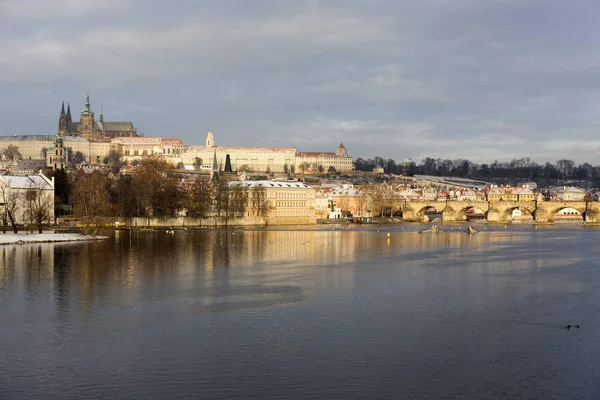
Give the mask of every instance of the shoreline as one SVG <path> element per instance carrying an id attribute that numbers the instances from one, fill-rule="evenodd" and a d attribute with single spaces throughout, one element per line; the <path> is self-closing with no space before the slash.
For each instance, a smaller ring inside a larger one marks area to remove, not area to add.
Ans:
<path id="1" fill-rule="evenodd" d="M 73 242 L 92 241 L 109 239 L 109 236 L 93 236 L 76 233 L 41 233 L 43 234 L 35 233 L 20 233 L 14 234 L 9 232 L 0 234 L 0 245 L 26 244 L 41 243 Z"/>

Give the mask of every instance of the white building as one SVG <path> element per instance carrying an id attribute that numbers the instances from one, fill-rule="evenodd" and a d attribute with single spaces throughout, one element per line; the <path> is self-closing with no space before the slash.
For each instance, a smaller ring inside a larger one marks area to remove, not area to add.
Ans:
<path id="1" fill-rule="evenodd" d="M 565 186 L 566 187 L 556 190 L 556 199 L 564 201 L 583 201 L 586 193 L 584 189 L 573 187 L 569 187 Z"/>
<path id="2" fill-rule="evenodd" d="M 261 173 L 293 173 L 296 161 L 296 148 L 273 148 L 251 147 L 216 146 L 213 133 L 208 131 L 205 146 L 189 146 L 181 156 L 185 169 L 194 169 L 207 170 L 212 168 L 213 160 L 216 154 L 217 163 L 219 170 L 223 171 L 225 167 L 226 156 L 229 155 L 233 171 L 243 172 L 242 171 Z M 201 165 L 199 169 L 196 165 L 199 161 Z"/>
<path id="3" fill-rule="evenodd" d="M 41 173 L 36 175 L 16 176 L 10 176 L 6 175 L 0 176 L 0 215 L 3 221 L 9 224 L 9 219 L 7 213 L 12 209 L 12 216 L 16 224 L 24 225 L 32 222 L 30 213 L 28 211 L 44 212 L 46 222 L 51 224 L 54 220 L 54 178 L 50 179 Z"/>
<path id="4" fill-rule="evenodd" d="M 332 166 L 336 172 L 346 172 L 353 171 L 353 162 L 352 157 L 348 155 L 347 151 L 343 143 L 341 143 L 335 152 L 297 152 L 295 155 L 296 172 L 318 171 L 320 167 L 323 172 L 328 172 Z"/>

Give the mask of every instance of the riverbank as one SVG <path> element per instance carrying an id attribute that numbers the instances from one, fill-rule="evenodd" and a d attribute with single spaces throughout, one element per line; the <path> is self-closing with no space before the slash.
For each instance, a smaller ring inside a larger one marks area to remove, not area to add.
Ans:
<path id="1" fill-rule="evenodd" d="M 67 242 L 90 241 L 109 239 L 107 236 L 96 236 L 84 235 L 76 233 L 44 233 L 40 234 L 38 233 L 34 234 L 20 233 L 15 234 L 13 233 L 7 233 L 3 234 L 0 234 L 0 245 L 15 244 L 43 243 L 58 242 Z"/>

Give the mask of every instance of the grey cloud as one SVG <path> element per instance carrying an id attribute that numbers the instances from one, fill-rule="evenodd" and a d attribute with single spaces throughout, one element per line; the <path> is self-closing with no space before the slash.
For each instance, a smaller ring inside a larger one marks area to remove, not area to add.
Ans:
<path id="1" fill-rule="evenodd" d="M 0 53 L 12 56 L 0 58 L 0 117 L 4 122 L 1 134 L 54 132 L 57 112 L 61 99 L 71 100 L 79 110 L 88 91 L 97 110 L 103 101 L 106 118 L 131 119 L 145 135 L 179 137 L 189 144 L 201 144 L 208 129 L 214 130 L 218 143 L 234 145 L 292 146 L 305 150 L 333 150 L 342 140 L 353 156 L 420 159 L 424 157 L 465 158 L 480 162 L 524 156 L 540 161 L 568 158 L 594 163 L 600 143 L 596 135 L 600 114 L 600 57 L 594 48 L 599 29 L 594 19 L 600 8 L 593 0 L 560 1 L 556 0 L 460 0 L 448 1 L 346 0 L 289 2 L 259 0 L 181 1 L 174 3 L 152 0 L 106 1 L 102 2 L 44 0 L 6 1 L 0 6 Z M 40 7 L 32 14 L 25 13 L 23 5 Z"/>

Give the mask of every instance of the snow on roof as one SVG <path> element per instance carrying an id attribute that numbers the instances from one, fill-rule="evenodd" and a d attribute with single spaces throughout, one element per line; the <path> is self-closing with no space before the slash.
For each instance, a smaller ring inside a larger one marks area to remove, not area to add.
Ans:
<path id="1" fill-rule="evenodd" d="M 34 188 L 49 189 L 53 190 L 53 187 L 46 178 L 39 175 L 17 176 L 9 176 L 7 175 L 2 178 L 7 181 L 8 186 L 13 189 L 29 189 Z"/>
<path id="2" fill-rule="evenodd" d="M 290 182 L 268 181 L 233 181 L 228 183 L 229 187 L 259 188 L 285 188 L 298 189 L 296 188 L 304 189 L 311 188 L 311 187 L 302 182 Z"/>
<path id="3" fill-rule="evenodd" d="M 198 152 L 202 152 L 207 151 L 214 152 L 212 151 L 221 152 L 235 150 L 253 151 L 260 152 L 296 152 L 296 148 L 278 148 L 256 147 L 251 147 L 217 146 L 189 146 L 186 151 L 186 153 Z"/>

